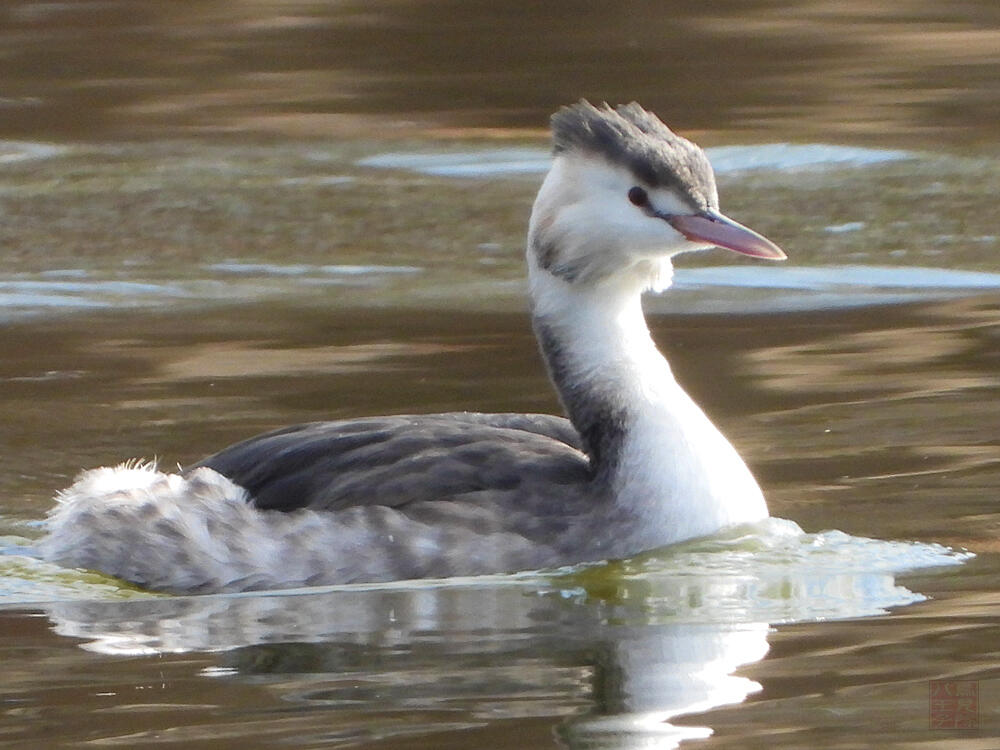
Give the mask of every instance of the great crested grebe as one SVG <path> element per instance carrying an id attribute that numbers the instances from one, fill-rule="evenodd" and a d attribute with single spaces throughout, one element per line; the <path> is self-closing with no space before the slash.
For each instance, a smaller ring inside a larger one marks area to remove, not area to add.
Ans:
<path id="1" fill-rule="evenodd" d="M 59 496 L 40 546 L 43 558 L 68 566 L 98 570 L 148 588 L 174 592 L 208 592 L 510 572 L 622 557 L 768 516 L 762 492 L 741 457 L 679 385 L 650 336 L 641 307 L 642 291 L 668 287 L 675 254 L 717 246 L 774 261 L 786 257 L 774 243 L 720 214 L 713 171 L 702 149 L 669 130 L 656 116 L 635 104 L 595 107 L 585 101 L 559 110 L 552 118 L 554 160 L 534 203 L 526 243 L 534 331 L 569 420 L 551 415 L 458 413 L 364 418 L 299 425 L 253 437 L 198 462 L 179 474 L 160 473 L 153 466 L 132 464 L 87 471 Z"/>

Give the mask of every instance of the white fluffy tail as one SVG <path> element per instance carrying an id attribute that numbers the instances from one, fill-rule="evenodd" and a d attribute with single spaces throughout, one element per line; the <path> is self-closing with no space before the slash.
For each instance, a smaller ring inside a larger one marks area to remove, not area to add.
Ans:
<path id="1" fill-rule="evenodd" d="M 215 471 L 202 467 L 185 476 L 160 472 L 152 464 L 130 463 L 111 468 L 101 468 L 81 473 L 72 486 L 60 493 L 48 521 L 48 535 L 38 543 L 44 559 L 64 566 L 96 570 L 151 589 L 177 593 L 235 591 L 331 583 L 343 578 L 343 554 L 358 550 L 345 550 L 337 519 L 313 511 L 281 512 L 256 510 L 249 502 L 246 491 Z"/>

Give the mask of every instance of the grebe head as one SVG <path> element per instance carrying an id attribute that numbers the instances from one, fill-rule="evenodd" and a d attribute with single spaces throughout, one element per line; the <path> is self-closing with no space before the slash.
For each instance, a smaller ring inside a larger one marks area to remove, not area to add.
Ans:
<path id="1" fill-rule="evenodd" d="M 636 104 L 597 107 L 583 101 L 562 109 L 552 117 L 554 161 L 535 202 L 529 229 L 528 262 L 533 282 L 553 277 L 571 285 L 593 285 L 613 281 L 659 290 L 669 285 L 672 269 L 670 260 L 675 254 L 718 246 L 751 256 L 775 260 L 787 257 L 774 243 L 720 213 L 714 173 L 702 148 L 675 134 L 653 114 Z"/>

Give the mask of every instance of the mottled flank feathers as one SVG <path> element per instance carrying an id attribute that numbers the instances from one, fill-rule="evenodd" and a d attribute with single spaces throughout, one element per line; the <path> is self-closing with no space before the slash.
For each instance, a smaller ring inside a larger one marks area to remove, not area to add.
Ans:
<path id="1" fill-rule="evenodd" d="M 403 578 L 477 574 L 527 567 L 542 567 L 547 561 L 526 538 L 502 529 L 464 534 L 447 524 L 437 524 L 385 506 L 361 506 L 341 511 L 262 511 L 249 504 L 246 492 L 212 469 L 200 468 L 185 476 L 163 473 L 148 465 L 135 468 L 124 466 L 86 471 L 62 494 L 49 519 L 49 534 L 39 545 L 44 558 L 54 563 L 100 571 L 150 589 L 175 593 L 243 591 L 340 583 L 388 581 Z M 441 503 L 439 510 L 447 516 L 476 509 Z M 511 566 L 511 559 L 537 558 L 539 565 Z"/>

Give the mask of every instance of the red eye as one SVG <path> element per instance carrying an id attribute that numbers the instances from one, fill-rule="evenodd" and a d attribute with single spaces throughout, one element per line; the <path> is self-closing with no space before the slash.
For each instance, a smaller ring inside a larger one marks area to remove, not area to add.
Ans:
<path id="1" fill-rule="evenodd" d="M 649 199 L 647 191 L 641 187 L 635 186 L 629 190 L 627 195 L 630 202 L 637 207 L 645 207 L 649 205 Z"/>

